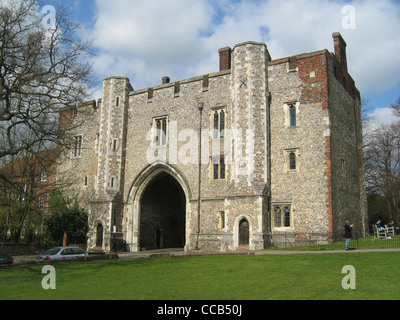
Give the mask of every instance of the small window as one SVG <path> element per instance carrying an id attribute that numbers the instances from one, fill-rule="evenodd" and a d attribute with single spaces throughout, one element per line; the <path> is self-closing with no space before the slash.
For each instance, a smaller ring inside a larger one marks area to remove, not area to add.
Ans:
<path id="1" fill-rule="evenodd" d="M 164 146 L 166 145 L 167 137 L 167 117 L 162 117 L 164 118 L 160 118 L 154 119 L 153 126 L 153 127 L 155 130 L 155 142 L 156 146 Z"/>
<path id="2" fill-rule="evenodd" d="M 220 138 L 223 138 L 224 137 L 225 123 L 225 112 L 222 110 L 220 113 L 220 129 L 219 127 L 220 133 Z"/>
<path id="3" fill-rule="evenodd" d="M 217 111 L 215 111 L 214 114 L 214 139 L 218 139 L 219 135 L 218 129 L 219 127 L 219 115 Z"/>
<path id="4" fill-rule="evenodd" d="M 226 112 L 222 109 L 218 110 L 216 110 L 212 112 L 212 120 L 213 134 L 213 138 L 215 139 L 224 138 L 225 134 L 226 116 Z"/>
<path id="5" fill-rule="evenodd" d="M 39 209 L 42 209 L 40 210 L 44 209 L 44 205 L 45 201 L 44 195 L 39 195 L 38 200 L 38 205 Z"/>
<path id="6" fill-rule="evenodd" d="M 287 206 L 285 206 L 283 210 L 284 214 L 284 227 L 290 227 L 290 208 Z"/>
<path id="7" fill-rule="evenodd" d="M 275 222 L 274 220 L 275 224 L 275 227 L 281 227 L 281 208 L 279 207 L 275 207 Z"/>
<path id="8" fill-rule="evenodd" d="M 118 107 L 120 102 L 120 98 L 118 96 L 116 99 L 116 106 Z"/>
<path id="9" fill-rule="evenodd" d="M 296 125 L 296 107 L 293 105 L 291 105 L 289 109 L 290 115 L 290 125 L 291 127 L 295 127 Z"/>
<path id="10" fill-rule="evenodd" d="M 340 161 L 340 171 L 342 176 L 346 176 L 346 172 L 345 161 L 346 160 L 342 159 Z"/>
<path id="11" fill-rule="evenodd" d="M 79 135 L 74 137 L 74 146 L 73 155 L 76 157 L 80 157 L 82 153 L 82 135 Z"/>
<path id="12" fill-rule="evenodd" d="M 224 157 L 219 159 L 213 159 L 213 178 L 214 180 L 225 179 L 226 173 L 226 169 Z"/>
<path id="13" fill-rule="evenodd" d="M 117 150 L 118 148 L 118 140 L 117 139 L 113 139 L 113 150 Z"/>
<path id="14" fill-rule="evenodd" d="M 41 181 L 43 182 L 47 180 L 47 170 L 44 166 L 41 171 L 40 180 Z"/>
<path id="15" fill-rule="evenodd" d="M 293 152 L 292 151 L 289 155 L 289 166 L 290 170 L 296 170 L 296 154 Z"/>
<path id="16" fill-rule="evenodd" d="M 220 211 L 219 214 L 219 230 L 224 230 L 225 226 L 225 213 L 224 211 Z"/>
<path id="17" fill-rule="evenodd" d="M 84 186 L 88 186 L 88 178 L 86 175 L 84 181 Z"/>
<path id="18" fill-rule="evenodd" d="M 213 166 L 213 176 L 215 180 L 219 178 L 219 173 L 218 175 L 219 169 L 219 165 L 218 163 L 214 163 Z"/>
<path id="19" fill-rule="evenodd" d="M 285 158 L 284 165 L 284 172 L 297 172 L 299 171 L 299 167 L 298 158 L 300 154 L 299 153 L 299 149 L 297 148 L 287 148 L 289 149 L 285 149 L 285 155 L 284 153 Z"/>
<path id="20" fill-rule="evenodd" d="M 283 204 L 285 205 L 277 205 L 273 206 L 273 227 L 278 228 L 284 227 L 286 228 L 290 228 L 291 226 L 291 205 L 287 204 Z"/>

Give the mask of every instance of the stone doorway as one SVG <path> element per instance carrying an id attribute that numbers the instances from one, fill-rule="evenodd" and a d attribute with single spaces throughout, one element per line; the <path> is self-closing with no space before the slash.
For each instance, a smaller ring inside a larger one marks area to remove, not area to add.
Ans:
<path id="1" fill-rule="evenodd" d="M 100 222 L 97 226 L 96 233 L 96 247 L 102 248 L 103 244 L 103 226 Z"/>
<path id="2" fill-rule="evenodd" d="M 186 200 L 184 192 L 181 186 L 172 176 L 165 172 L 161 172 L 148 184 L 142 195 L 140 202 L 140 231 L 139 246 L 141 250 L 169 248 L 183 248 L 185 244 L 186 212 Z"/>
<path id="3" fill-rule="evenodd" d="M 240 221 L 239 226 L 239 246 L 248 246 L 249 244 L 249 225 L 248 221 L 244 218 Z"/>

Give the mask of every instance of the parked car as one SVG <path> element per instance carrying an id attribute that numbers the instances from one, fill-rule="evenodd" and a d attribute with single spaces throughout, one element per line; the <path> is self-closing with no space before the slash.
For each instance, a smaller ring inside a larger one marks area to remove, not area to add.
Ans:
<path id="1" fill-rule="evenodd" d="M 5 253 L 0 253 L 0 264 L 12 264 L 14 263 L 14 259 L 9 255 Z"/>
<path id="2" fill-rule="evenodd" d="M 55 247 L 37 255 L 36 257 L 36 261 L 46 261 L 61 260 L 71 258 L 87 256 L 89 255 L 86 251 L 80 248 L 76 247 Z"/>

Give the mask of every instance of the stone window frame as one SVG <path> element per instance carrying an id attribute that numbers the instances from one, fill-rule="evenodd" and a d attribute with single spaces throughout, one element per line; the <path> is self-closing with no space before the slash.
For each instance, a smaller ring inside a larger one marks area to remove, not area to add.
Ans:
<path id="1" fill-rule="evenodd" d="M 219 231 L 223 231 L 225 230 L 226 220 L 226 212 L 222 210 L 223 211 L 219 211 L 218 220 L 218 227 Z"/>
<path id="2" fill-rule="evenodd" d="M 271 224 L 272 230 L 277 231 L 285 231 L 292 230 L 294 229 L 293 222 L 293 215 L 294 207 L 292 202 L 290 201 L 285 201 L 281 202 L 272 202 L 271 205 Z M 279 225 L 276 224 L 278 224 L 276 220 L 277 218 L 277 209 L 279 209 L 280 215 L 280 221 Z M 288 213 L 289 215 L 288 220 L 285 216 L 285 215 L 287 211 L 284 209 L 288 209 Z"/>
<path id="3" fill-rule="evenodd" d="M 111 147 L 112 151 L 118 151 L 119 149 L 119 139 L 117 138 L 113 138 L 112 141 Z"/>
<path id="4" fill-rule="evenodd" d="M 227 114 L 226 107 L 224 106 L 219 106 L 217 107 L 212 107 L 211 109 L 210 118 L 211 138 L 215 140 L 219 139 L 223 139 L 225 138 L 225 134 Z M 223 114 L 223 118 L 224 120 L 225 121 L 221 122 L 221 114 Z M 215 119 L 216 114 L 218 116 L 216 124 Z M 217 124 L 217 129 L 216 127 Z"/>
<path id="5" fill-rule="evenodd" d="M 225 155 L 216 155 L 210 157 L 209 178 L 213 181 L 225 181 L 227 178 L 227 168 L 226 166 Z M 222 164 L 224 169 L 223 172 L 223 177 L 221 177 L 222 167 L 221 169 Z M 217 179 L 215 176 L 215 169 L 217 165 Z"/>
<path id="6" fill-rule="evenodd" d="M 293 148 L 286 148 L 285 151 L 284 172 L 288 173 L 291 172 L 299 172 L 299 158 L 300 154 L 298 146 Z M 295 168 L 292 167 L 292 157 L 294 154 Z"/>
<path id="7" fill-rule="evenodd" d="M 283 108 L 284 114 L 285 120 L 284 118 L 286 128 L 298 128 L 299 126 L 300 101 L 289 101 L 285 103 L 284 102 Z M 295 109 L 295 123 L 293 123 L 293 115 L 291 111 L 291 110 Z"/>
<path id="8" fill-rule="evenodd" d="M 115 175 L 109 175 L 108 180 L 107 189 L 110 190 L 114 190 L 118 189 L 119 186 L 117 185 L 119 184 L 118 177 Z"/>
<path id="9" fill-rule="evenodd" d="M 82 158 L 83 134 L 78 134 L 74 136 L 73 146 L 72 151 L 72 157 L 75 158 Z"/>
<path id="10" fill-rule="evenodd" d="M 152 136 L 153 146 L 157 148 L 164 148 L 168 145 L 168 141 L 169 119 L 167 115 L 162 116 L 152 117 Z M 159 130 L 158 126 L 158 121 L 162 121 L 160 123 L 160 128 L 165 134 L 162 138 L 162 140 L 160 144 L 159 142 L 159 134 L 158 130 Z M 165 131 L 162 129 L 165 128 Z"/>

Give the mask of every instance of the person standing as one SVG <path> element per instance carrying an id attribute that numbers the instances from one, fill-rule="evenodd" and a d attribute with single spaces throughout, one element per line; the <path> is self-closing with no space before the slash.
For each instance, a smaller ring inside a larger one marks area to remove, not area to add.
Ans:
<path id="1" fill-rule="evenodd" d="M 348 220 L 345 221 L 344 236 L 346 239 L 345 249 L 346 251 L 349 250 L 349 243 L 351 238 L 352 232 L 352 226 Z"/>

